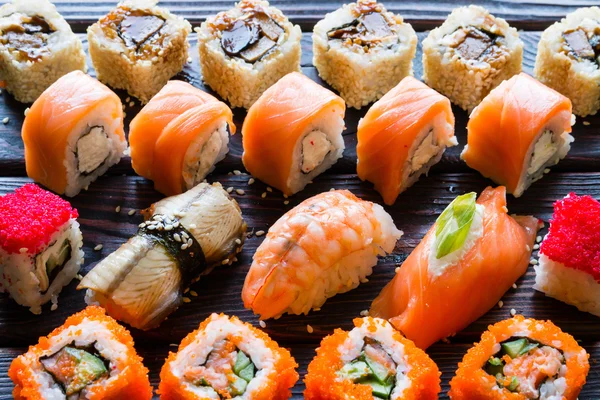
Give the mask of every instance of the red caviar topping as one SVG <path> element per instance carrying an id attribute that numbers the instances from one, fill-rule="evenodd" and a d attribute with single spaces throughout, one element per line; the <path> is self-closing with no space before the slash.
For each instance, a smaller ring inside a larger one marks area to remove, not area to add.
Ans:
<path id="1" fill-rule="evenodd" d="M 26 248 L 28 253 L 32 254 L 36 253 L 44 246 L 48 244 L 53 233 L 70 219 L 79 217 L 77 211 L 69 203 L 58 196 L 33 184 L 27 184 L 20 188 L 16 189 L 14 193 L 10 193 L 0 197 L 0 245 L 7 253 L 18 253 L 22 248 Z"/>
<path id="2" fill-rule="evenodd" d="M 600 224 L 600 202 L 589 196 L 578 196 L 571 192 L 568 196 L 554 204 L 554 213 L 550 223 L 549 234 L 542 244 L 540 252 L 552 260 L 563 264 L 568 267 L 585 272 L 593 276 L 595 280 L 600 282 L 600 232 L 597 228 Z"/>

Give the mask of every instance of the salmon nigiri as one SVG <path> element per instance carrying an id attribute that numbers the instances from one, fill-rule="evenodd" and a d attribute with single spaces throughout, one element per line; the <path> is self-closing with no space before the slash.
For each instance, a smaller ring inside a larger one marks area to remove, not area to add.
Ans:
<path id="1" fill-rule="evenodd" d="M 547 168 L 556 164 L 566 156 L 574 139 L 571 135 L 572 106 L 569 99 L 526 74 L 522 73 L 504 82 L 490 92 L 473 111 L 468 122 L 468 143 L 460 156 L 472 168 L 501 185 L 505 185 L 508 191 L 518 198 L 534 182 L 542 178 Z"/>
<path id="2" fill-rule="evenodd" d="M 153 180 L 157 190 L 167 195 L 176 195 L 197 185 L 214 169 L 215 164 L 223 159 L 228 151 L 229 133 L 234 134 L 236 130 L 232 120 L 232 111 L 227 105 L 209 94 L 187 83 L 179 81 L 169 81 L 165 87 L 155 96 L 150 101 L 131 122 L 129 138 L 130 142 L 132 165 L 137 174 Z"/>
<path id="3" fill-rule="evenodd" d="M 506 208 L 505 187 L 499 187 L 494 189 L 487 187 L 476 202 L 476 193 L 469 193 L 458 197 L 449 205 L 423 239 L 404 262 L 393 279 L 372 303 L 370 315 L 387 319 L 418 346 L 424 349 L 439 340 L 460 331 L 492 308 L 519 277 L 526 272 L 536 234 L 541 224 L 535 217 L 510 217 Z"/>
<path id="4" fill-rule="evenodd" d="M 395 226 L 391 217 L 380 205 L 359 199 L 347 190 L 337 190 L 319 194 L 306 200 L 284 215 L 270 228 L 265 240 L 256 251 L 242 291 L 244 306 L 251 309 L 263 319 L 279 316 L 286 312 L 293 314 L 307 314 L 311 309 L 321 307 L 328 298 L 355 288 L 370 274 L 377 263 L 377 256 L 389 254 L 394 248 L 397 240 L 402 234 Z"/>
<path id="5" fill-rule="evenodd" d="M 394 203 L 398 195 L 413 184 L 435 164 L 440 160 L 446 148 L 458 144 L 454 134 L 454 117 L 449 99 L 409 75 L 371 107 L 365 116 L 359 122 L 357 136 L 358 175 L 361 179 L 373 182 L 377 191 L 381 194 L 386 204 L 390 205 Z"/>
<path id="6" fill-rule="evenodd" d="M 242 131 L 244 152 L 243 161 L 245 168 L 256 178 L 280 190 L 287 195 L 291 195 L 301 190 L 314 178 L 333 165 L 342 155 L 344 148 L 343 137 L 345 104 L 342 98 L 299 73 L 294 72 L 287 75 L 263 93 L 259 99 L 251 106 L 244 121 Z"/>

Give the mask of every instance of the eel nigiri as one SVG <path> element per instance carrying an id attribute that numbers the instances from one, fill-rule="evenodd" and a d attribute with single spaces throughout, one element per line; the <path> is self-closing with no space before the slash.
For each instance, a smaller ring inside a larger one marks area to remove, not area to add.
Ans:
<path id="1" fill-rule="evenodd" d="M 476 202 L 476 193 L 470 193 L 457 197 L 443 212 L 421 242 L 413 251 L 398 270 L 395 276 L 372 303 L 370 315 L 387 319 L 418 346 L 424 348 L 461 330 L 492 308 L 519 277 L 525 273 L 531 256 L 531 252 L 540 223 L 538 219 L 530 216 L 509 216 L 506 206 L 505 187 L 486 188 Z"/>
<path id="2" fill-rule="evenodd" d="M 27 175 L 34 180 L 59 194 L 65 194 L 70 197 L 74 196 L 107 171 L 109 167 L 119 162 L 127 146 L 123 126 L 123 111 L 121 102 L 118 96 L 106 86 L 80 71 L 74 71 L 60 78 L 41 94 L 31 107 L 25 118 L 22 128 Z"/>
<path id="3" fill-rule="evenodd" d="M 218 265 L 232 264 L 236 253 L 240 252 L 245 238 L 246 227 L 239 206 L 218 183 L 212 185 L 202 183 L 183 194 L 166 198 L 154 204 L 143 212 L 147 220 L 140 224 L 138 232 L 123 245 L 95 266 L 80 282 L 78 289 L 87 289 L 86 301 L 90 304 L 99 303 L 114 318 L 125 322 L 134 327 L 145 330 L 158 326 L 167 316 L 181 305 L 183 290 Z"/>
<path id="4" fill-rule="evenodd" d="M 355 288 L 370 274 L 377 263 L 377 256 L 391 253 L 402 233 L 395 226 L 391 217 L 380 205 L 359 199 L 347 190 L 337 190 L 319 194 L 306 200 L 284 215 L 269 229 L 266 238 L 257 250 L 243 287 L 242 296 L 245 307 L 251 309 L 263 319 L 279 316 L 287 312 L 293 314 L 307 314 L 311 309 L 321 307 L 328 298 Z"/>
<path id="5" fill-rule="evenodd" d="M 381 194 L 386 204 L 390 205 L 394 203 L 398 195 L 417 181 L 422 174 L 427 174 L 430 168 L 440 160 L 446 148 L 458 144 L 454 134 L 454 117 L 449 99 L 410 76 L 405 78 L 371 107 L 364 117 L 359 121 L 357 136 L 357 154 L 358 158 L 357 171 L 360 179 L 373 182 L 377 191 Z"/>
<path id="6" fill-rule="evenodd" d="M 129 138 L 130 142 L 132 165 L 137 174 L 154 181 L 155 189 L 167 195 L 174 195 L 190 189 L 202 181 L 214 168 L 215 164 L 223 159 L 228 151 L 229 133 L 234 134 L 236 129 L 232 119 L 232 111 L 226 104 L 187 83 L 179 81 L 169 81 L 165 87 L 155 96 L 150 101 L 131 122 Z"/>
<path id="7" fill-rule="evenodd" d="M 490 92 L 471 114 L 468 124 L 468 143 L 460 156 L 469 166 L 495 182 L 506 187 L 508 192 L 518 198 L 534 182 L 542 178 L 547 168 L 556 164 L 566 156 L 574 139 L 571 135 L 572 107 L 569 99 L 525 74 L 521 73 L 504 82 Z"/>
<path id="8" fill-rule="evenodd" d="M 342 136 L 344 125 L 345 104 L 342 98 L 299 73 L 294 72 L 287 75 L 265 91 L 249 110 L 242 127 L 243 147 L 243 162 L 246 169 L 256 178 L 280 190 L 287 195 L 291 195 L 302 190 L 310 181 L 329 168 L 341 157 L 345 146 Z"/>

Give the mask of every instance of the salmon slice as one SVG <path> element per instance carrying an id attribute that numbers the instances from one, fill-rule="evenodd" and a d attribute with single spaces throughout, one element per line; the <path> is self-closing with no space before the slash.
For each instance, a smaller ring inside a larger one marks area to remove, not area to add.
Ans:
<path id="1" fill-rule="evenodd" d="M 473 110 L 468 123 L 468 144 L 460 157 L 471 167 L 498 184 L 506 186 L 508 192 L 518 197 L 526 187 L 521 187 L 529 166 L 534 145 L 545 128 L 551 126 L 560 133 L 571 133 L 571 103 L 569 99 L 526 74 L 522 73 L 504 82 L 496 88 Z M 566 155 L 567 148 L 561 158 Z"/>
<path id="2" fill-rule="evenodd" d="M 394 88 L 373 105 L 359 123 L 357 135 L 357 154 L 358 158 L 357 171 L 361 180 L 367 180 L 374 183 L 376 189 L 382 196 L 386 204 L 392 205 L 399 194 L 418 179 L 419 175 L 427 172 L 430 166 L 438 162 L 446 148 L 457 144 L 454 134 L 454 117 L 449 99 L 412 77 L 406 77 Z M 413 157 L 425 156 L 425 160 L 417 160 L 413 163 Z"/>
<path id="3" fill-rule="evenodd" d="M 387 285 L 373 302 L 370 311 L 371 316 L 389 319 L 391 323 L 418 346 L 424 349 L 437 341 L 460 331 L 492 308 L 519 277 L 526 272 L 537 231 L 540 227 L 539 219 L 532 217 L 511 217 L 507 213 L 504 187 L 493 188 L 487 187 L 476 202 L 483 208 L 481 225 L 482 233 L 460 258 L 446 267 L 441 274 L 436 274 L 430 265 L 430 254 L 437 223 L 430 230 L 401 266 L 392 281 Z"/>

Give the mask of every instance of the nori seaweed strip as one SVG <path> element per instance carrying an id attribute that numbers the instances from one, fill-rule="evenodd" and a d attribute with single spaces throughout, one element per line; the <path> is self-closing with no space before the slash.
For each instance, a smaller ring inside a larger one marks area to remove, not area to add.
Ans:
<path id="1" fill-rule="evenodd" d="M 164 226 L 156 228 L 150 228 L 157 225 L 151 225 L 153 220 L 159 219 L 164 216 L 160 214 L 155 214 L 150 220 L 140 225 L 137 235 L 144 236 L 157 243 L 161 244 L 176 261 L 182 276 L 181 288 L 186 288 L 192 284 L 208 267 L 203 251 L 200 245 L 194 237 L 180 222 L 176 228 L 168 230 L 164 229 Z M 173 235 L 184 236 L 184 233 L 191 241 L 191 245 L 182 250 L 182 245 L 188 241 L 177 241 Z M 178 222 L 178 218 L 168 217 L 174 222 Z"/>

